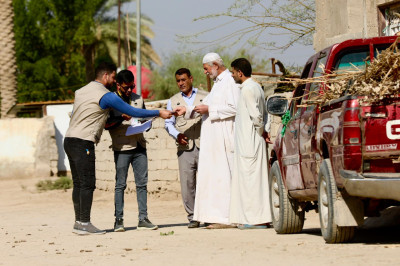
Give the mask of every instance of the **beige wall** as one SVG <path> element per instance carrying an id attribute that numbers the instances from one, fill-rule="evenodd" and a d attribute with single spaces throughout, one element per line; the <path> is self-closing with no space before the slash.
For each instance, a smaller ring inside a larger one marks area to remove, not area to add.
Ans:
<path id="1" fill-rule="evenodd" d="M 314 49 L 318 51 L 333 44 L 349 39 L 373 37 L 379 36 L 378 27 L 378 5 L 394 2 L 393 0 L 316 0 L 316 31 L 314 35 Z"/>
<path id="2" fill-rule="evenodd" d="M 57 174 L 57 164 L 58 158 L 57 147 L 55 137 L 54 117 L 49 116 L 44 118 L 22 118 L 0 119 L 0 178 L 18 178 L 41 177 L 44 179 Z M 165 193 L 166 191 L 173 192 L 171 195 L 179 196 L 180 188 L 178 166 L 175 141 L 167 133 L 164 128 L 164 119 L 157 118 L 154 122 L 151 130 L 145 133 L 145 137 L 148 142 L 147 146 L 148 152 L 149 181 L 148 186 L 150 193 Z M 108 132 L 104 131 L 100 142 L 96 147 L 96 160 L 97 188 L 100 189 L 113 191 L 115 182 L 115 173 L 113 153 L 111 149 L 111 139 Z M 148 109 L 166 108 L 166 101 L 146 103 Z M 130 169 L 128 179 L 128 191 L 135 191 L 132 169 Z"/>
<path id="3" fill-rule="evenodd" d="M 58 158 L 57 149 L 55 142 L 55 131 L 52 117 L 47 117 L 43 118 L 24 118 L 2 119 L 0 121 L 0 178 L 13 178 L 46 177 L 57 173 L 57 162 Z"/>

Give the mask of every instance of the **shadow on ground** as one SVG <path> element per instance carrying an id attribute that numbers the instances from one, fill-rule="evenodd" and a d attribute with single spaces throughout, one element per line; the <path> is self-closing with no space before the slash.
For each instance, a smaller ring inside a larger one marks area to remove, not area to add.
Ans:
<path id="1" fill-rule="evenodd" d="M 400 244 L 400 207 L 392 207 L 382 211 L 380 217 L 370 217 L 364 220 L 364 224 L 360 227 L 356 229 L 355 235 L 353 239 L 350 243 L 362 243 L 371 245 L 372 244 Z M 320 228 L 309 228 L 307 229 L 303 229 L 300 234 L 306 234 L 311 235 L 318 236 L 322 237 L 321 233 Z"/>
<path id="2" fill-rule="evenodd" d="M 158 227 L 159 229 L 173 227 L 183 226 L 187 226 L 187 223 L 179 223 L 177 224 L 170 224 L 158 225 Z M 135 226 L 133 227 L 125 227 L 125 231 L 137 230 L 137 227 Z M 106 232 L 114 232 L 114 229 L 107 229 Z"/>

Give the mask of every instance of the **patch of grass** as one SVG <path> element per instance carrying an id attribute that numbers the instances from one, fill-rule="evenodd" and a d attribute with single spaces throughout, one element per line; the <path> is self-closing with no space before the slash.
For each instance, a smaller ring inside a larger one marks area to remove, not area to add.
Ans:
<path id="1" fill-rule="evenodd" d="M 168 232 L 164 232 L 166 233 L 160 232 L 160 236 L 164 236 L 173 235 L 174 233 L 174 231 L 170 231 Z"/>
<path id="2" fill-rule="evenodd" d="M 65 176 L 63 176 L 54 181 L 50 180 L 46 180 L 40 181 L 36 184 L 36 186 L 39 191 L 56 190 L 66 190 L 70 188 L 72 188 L 72 179 Z"/>

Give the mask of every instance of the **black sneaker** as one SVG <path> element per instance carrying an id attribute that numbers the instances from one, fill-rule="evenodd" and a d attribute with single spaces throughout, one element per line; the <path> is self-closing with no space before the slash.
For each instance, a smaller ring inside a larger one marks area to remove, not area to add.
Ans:
<path id="1" fill-rule="evenodd" d="M 73 227 L 73 231 L 72 232 L 74 233 L 79 234 L 80 226 L 80 222 L 76 221 L 75 222 Z"/>
<path id="2" fill-rule="evenodd" d="M 86 223 L 80 223 L 79 230 L 78 228 L 77 232 L 79 235 L 98 234 L 105 234 L 106 232 L 105 230 L 101 230 L 97 228 L 90 222 Z"/>
<path id="3" fill-rule="evenodd" d="M 145 220 L 139 221 L 137 228 L 137 230 L 157 230 L 158 228 L 158 226 L 151 223 L 149 219 L 147 218 L 143 219 Z"/>
<path id="4" fill-rule="evenodd" d="M 194 228 L 198 228 L 200 226 L 200 222 L 196 221 L 190 221 L 190 224 L 189 222 L 188 227 L 189 229 Z"/>
<path id="5" fill-rule="evenodd" d="M 114 228 L 114 232 L 124 232 L 125 230 L 123 220 L 123 218 L 117 218 L 115 219 Z"/>

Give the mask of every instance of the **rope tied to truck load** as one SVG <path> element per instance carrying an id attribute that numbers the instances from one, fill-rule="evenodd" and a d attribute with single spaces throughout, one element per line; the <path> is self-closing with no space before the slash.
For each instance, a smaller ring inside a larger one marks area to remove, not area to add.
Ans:
<path id="1" fill-rule="evenodd" d="M 283 125 L 281 133 L 282 136 L 284 136 L 286 129 L 286 127 L 291 118 L 290 114 L 290 110 L 287 110 L 283 116 L 282 115 L 281 121 Z"/>

